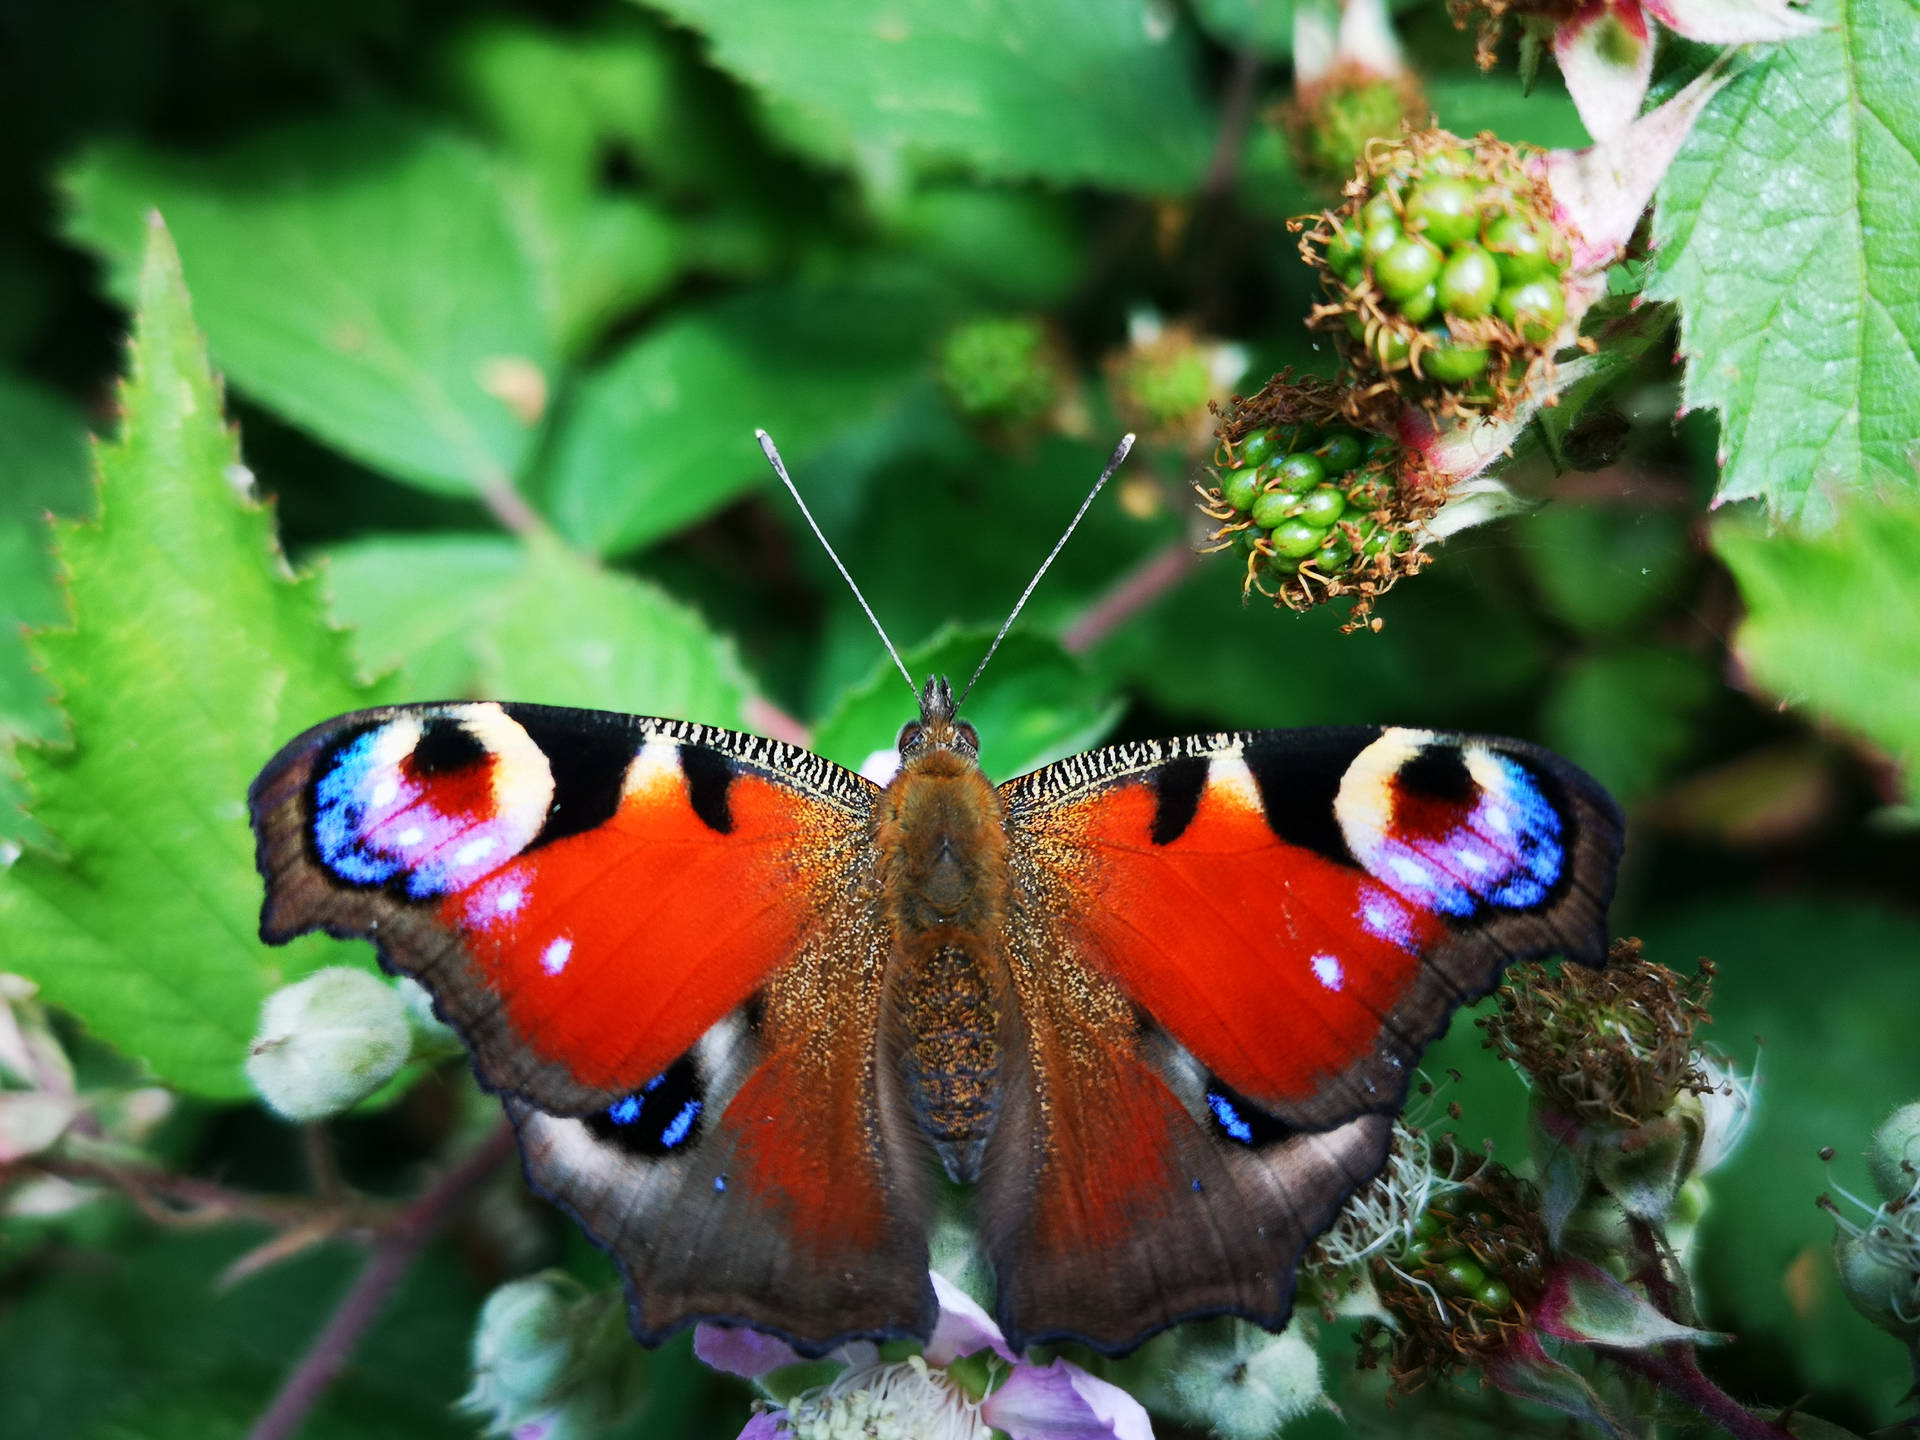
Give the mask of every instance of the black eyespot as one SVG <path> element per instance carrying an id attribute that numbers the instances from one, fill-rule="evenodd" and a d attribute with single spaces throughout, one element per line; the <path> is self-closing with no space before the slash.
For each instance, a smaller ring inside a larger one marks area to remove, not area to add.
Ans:
<path id="1" fill-rule="evenodd" d="M 486 759 L 489 753 L 485 744 L 459 721 L 445 716 L 436 716 L 426 719 L 419 739 L 409 759 L 411 772 L 417 777 L 423 779 L 458 773 Z"/>
<path id="2" fill-rule="evenodd" d="M 624 1098 L 606 1111 L 586 1118 L 587 1127 L 597 1138 L 636 1155 L 658 1158 L 675 1152 L 698 1138 L 704 1102 L 703 1087 L 693 1064 L 685 1056 L 640 1091 Z"/>
<path id="3" fill-rule="evenodd" d="M 1288 1139 L 1299 1132 L 1263 1110 L 1216 1078 L 1208 1088 L 1205 1098 L 1217 1134 L 1250 1148 L 1257 1148 Z"/>

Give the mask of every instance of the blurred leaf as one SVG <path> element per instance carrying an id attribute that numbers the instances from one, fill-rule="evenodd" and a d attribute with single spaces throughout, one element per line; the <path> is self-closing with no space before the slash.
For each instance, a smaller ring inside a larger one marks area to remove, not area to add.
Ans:
<path id="1" fill-rule="evenodd" d="M 579 193 L 528 177 L 523 187 L 510 190 L 528 252 L 543 274 L 545 307 L 553 316 L 559 345 L 570 357 L 581 353 L 619 316 L 661 296 L 679 276 L 689 249 L 679 227 L 658 208 L 628 196 Z"/>
<path id="2" fill-rule="evenodd" d="M 1030 634 L 1010 634 L 1000 647 L 964 713 L 980 736 L 982 769 L 997 783 L 1097 744 L 1119 717 L 1121 702 L 1106 696 L 1084 666 L 1064 653 L 1054 640 Z M 893 749 L 902 724 L 917 717 L 916 703 L 890 659 L 876 666 L 866 681 L 849 691 L 813 731 L 813 749 L 855 770 L 874 752 Z M 950 628 L 902 657 L 919 683 L 932 674 L 947 674 L 959 693 L 994 639 L 994 630 Z"/>
<path id="3" fill-rule="evenodd" d="M 711 632 L 699 615 L 648 583 L 595 565 L 545 538 L 525 546 L 491 537 L 440 536 L 416 539 L 382 538 L 345 545 L 331 552 L 329 567 L 337 615 L 358 628 L 359 653 L 372 668 L 398 667 L 400 692 L 415 700 L 476 696 L 668 716 L 738 727 L 750 684 L 731 642 Z"/>
<path id="4" fill-rule="evenodd" d="M 1647 644 L 1588 654 L 1574 661 L 1546 697 L 1541 723 L 1544 742 L 1589 771 L 1624 804 L 1630 805 L 1658 788 L 1694 744 L 1696 719 L 1718 690 L 1716 675 L 1700 657 L 1669 647 Z"/>
<path id="5" fill-rule="evenodd" d="M 938 183 L 915 192 L 894 222 L 900 235 L 914 245 L 917 255 L 982 294 L 1016 305 L 1043 306 L 1063 302 L 1082 279 L 1083 249 L 1080 232 L 1065 197 L 1043 191 Z"/>
<path id="6" fill-rule="evenodd" d="M 1817 1152 L 1831 1144 L 1843 1158 L 1833 1179 L 1860 1194 L 1867 1188 L 1860 1156 L 1873 1127 L 1894 1105 L 1920 1095 L 1920 1050 L 1912 1043 L 1913 1007 L 1890 999 L 1911 996 L 1920 928 L 1913 920 L 1829 894 L 1816 899 L 1774 900 L 1741 893 L 1642 925 L 1649 958 L 1680 966 L 1703 954 L 1717 963 L 1709 1038 L 1747 1063 L 1758 1035 L 1760 1086 L 1752 1129 L 1739 1151 L 1707 1181 L 1714 1200 L 1701 1223 L 1697 1266 L 1709 1301 L 1702 1323 L 1738 1330 L 1740 1341 L 1717 1364 L 1747 1366 L 1735 1391 L 1766 1391 L 1777 1404 L 1795 1400 L 1807 1385 L 1818 1387 L 1807 1408 L 1828 1411 L 1831 1391 L 1889 1421 L 1910 1378 L 1898 1344 L 1856 1314 L 1839 1292 L 1828 1252 L 1834 1224 L 1812 1202 L 1831 1183 Z"/>
<path id="7" fill-rule="evenodd" d="M 1534 145 L 1544 148 L 1581 148 L 1591 143 L 1570 96 L 1559 85 L 1543 86 L 1529 94 L 1517 76 L 1504 72 L 1489 75 L 1441 74 L 1423 78 L 1426 95 L 1439 124 L 1457 134 L 1471 136 L 1488 129 L 1509 143 Z"/>
<path id="8" fill-rule="evenodd" d="M 1177 195 L 1194 185 L 1207 158 L 1211 124 L 1196 84 L 1193 48 L 1172 7 L 1150 0 L 1114 0 L 1101 4 L 1037 4 L 1022 0 L 979 0 L 961 7 L 935 0 L 795 6 L 782 0 L 650 0 L 655 6 L 707 35 L 716 64 L 775 100 L 791 106 L 834 141 L 842 154 L 904 152 L 965 162 L 986 176 L 1095 183 L 1118 189 Z"/>
<path id="9" fill-rule="evenodd" d="M 216 157 L 186 159 L 119 144 L 96 147 L 65 174 L 71 237 L 106 258 L 115 295 L 129 298 L 138 268 L 146 213 L 158 207 L 176 236 L 216 362 L 246 394 L 358 460 L 429 490 L 467 494 L 510 485 L 530 453 L 554 378 L 553 316 L 543 312 L 535 262 L 527 254 L 497 168 L 465 142 L 387 120 L 319 122 L 269 133 Z"/>
<path id="10" fill-rule="evenodd" d="M 581 384 L 556 440 L 550 468 L 551 507 L 560 528 L 572 541 L 602 553 L 618 553 L 643 545 L 701 518 L 744 491 L 774 480 L 752 434 L 756 427 L 770 432 L 791 469 L 804 472 L 808 458 L 829 443 L 881 418 L 923 377 L 950 301 L 923 283 L 884 280 L 844 286 L 796 285 L 750 291 L 654 327 Z M 821 482 L 801 477 L 809 491 Z"/>
<path id="11" fill-rule="evenodd" d="M 219 1271 L 260 1239 L 257 1232 L 227 1228 L 215 1233 L 154 1232 L 117 1246 L 110 1263 L 83 1264 L 55 1257 L 56 1279 L 12 1300 L 0 1319 L 0 1434 L 50 1440 L 239 1440 L 300 1356 L 361 1259 L 346 1246 L 317 1250 L 276 1269 L 270 1278 L 215 1292 Z M 466 1371 L 466 1346 L 478 1300 L 472 1281 L 449 1257 L 432 1250 L 407 1278 L 300 1434 L 313 1440 L 404 1440 L 471 1437 L 474 1428 L 451 1408 Z"/>
<path id="12" fill-rule="evenodd" d="M 235 1098 L 249 1093 L 240 1066 L 268 991 L 339 955 L 332 943 L 316 937 L 270 952 L 255 937 L 260 896 L 244 802 L 249 781 L 278 745 L 318 719 L 380 698 L 355 684 L 344 638 L 329 628 L 312 583 L 288 578 L 265 510 L 236 489 L 246 481 L 167 233 L 155 224 L 141 276 L 131 375 L 121 389 L 122 434 L 99 452 L 99 521 L 63 522 L 56 531 L 76 628 L 37 635 L 32 645 L 65 699 L 75 747 L 24 752 L 37 818 L 66 848 L 65 859 L 29 850 L 0 880 L 0 954 L 98 1034 L 188 1092 Z"/>
<path id="13" fill-rule="evenodd" d="M 1584 505 L 1562 502 L 1505 522 L 1519 556 L 1548 611 L 1558 620 L 1587 635 L 1618 634 L 1643 622 L 1651 612 L 1671 602 L 1690 559 L 1686 541 L 1691 518 L 1680 510 L 1649 510 L 1617 505 Z"/>
<path id="14" fill-rule="evenodd" d="M 1194 9 L 1199 23 L 1214 39 L 1227 46 L 1247 49 L 1272 58 L 1285 58 L 1292 54 L 1294 0 L 1195 0 Z"/>
<path id="15" fill-rule="evenodd" d="M 1734 650 L 1756 686 L 1859 732 L 1893 755 L 1906 772 L 1909 795 L 1920 795 L 1915 766 L 1920 764 L 1920 502 L 1905 498 L 1897 503 L 1858 503 L 1848 508 L 1833 531 L 1813 539 L 1767 533 L 1749 517 L 1729 516 L 1713 528 L 1713 545 L 1737 580 L 1749 614 L 1734 636 Z"/>
<path id="16" fill-rule="evenodd" d="M 1502 706 L 1537 690 L 1547 663 L 1546 639 L 1527 613 L 1471 579 L 1471 549 L 1454 542 L 1431 570 L 1397 588 L 1378 609 L 1385 623 L 1379 633 L 1340 634 L 1343 606 L 1331 604 L 1299 617 L 1257 597 L 1244 605 L 1233 566 L 1214 557 L 1199 561 L 1197 574 L 1170 597 L 1114 635 L 1095 655 L 1096 668 L 1120 674 L 1172 715 L 1195 723 L 1264 728 L 1336 723 L 1384 723 L 1471 728 L 1513 719 Z"/>
<path id="17" fill-rule="evenodd" d="M 1847 497 L 1915 491 L 1914 397 L 1920 393 L 1920 268 L 1913 264 L 1912 198 L 1920 188 L 1920 32 L 1912 0 L 1817 0 L 1807 11 L 1832 27 L 1773 49 L 1737 76 L 1702 118 L 1662 183 L 1655 212 L 1652 296 L 1681 302 L 1686 404 L 1721 411 L 1719 501 L 1762 497 L 1774 518 L 1821 527 Z"/>

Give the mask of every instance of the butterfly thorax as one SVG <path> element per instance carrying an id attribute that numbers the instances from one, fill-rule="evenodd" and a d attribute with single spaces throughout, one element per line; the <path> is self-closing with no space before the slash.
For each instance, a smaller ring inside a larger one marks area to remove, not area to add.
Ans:
<path id="1" fill-rule="evenodd" d="M 914 1114 L 954 1180 L 974 1180 L 997 1112 L 1011 1006 L 1010 979 L 1002 944 L 1009 882 L 1001 800 L 970 754 L 944 745 L 925 745 L 910 752 L 876 809 L 875 836 L 880 881 L 895 939 L 886 989 L 890 1027 Z"/>

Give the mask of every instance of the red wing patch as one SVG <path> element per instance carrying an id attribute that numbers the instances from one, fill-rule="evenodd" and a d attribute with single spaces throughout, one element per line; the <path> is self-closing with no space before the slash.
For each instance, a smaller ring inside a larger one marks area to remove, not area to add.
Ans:
<path id="1" fill-rule="evenodd" d="M 860 882 L 869 786 L 815 756 L 702 726 L 531 707 L 478 704 L 403 708 L 344 717 L 292 743 L 255 784 L 253 804 L 268 895 L 262 934 L 276 940 L 312 927 L 375 939 L 388 966 L 419 979 L 473 1050 L 483 1079 L 560 1114 L 587 1114 L 643 1087 L 793 959 L 833 905 Z"/>
<path id="2" fill-rule="evenodd" d="M 1128 784 L 1076 804 L 1048 828 L 1053 840 L 1086 849 L 1063 867 L 1077 898 L 1060 922 L 1091 961 L 1116 976 L 1129 995 L 1233 1088 L 1277 1108 L 1306 1100 L 1374 1042 L 1386 1018 L 1419 972 L 1421 951 L 1443 930 L 1436 918 L 1412 907 L 1363 872 L 1276 840 L 1252 785 L 1214 778 L 1206 785 L 1192 820 L 1176 840 L 1158 846 L 1149 841 L 1157 798 L 1148 784 Z"/>

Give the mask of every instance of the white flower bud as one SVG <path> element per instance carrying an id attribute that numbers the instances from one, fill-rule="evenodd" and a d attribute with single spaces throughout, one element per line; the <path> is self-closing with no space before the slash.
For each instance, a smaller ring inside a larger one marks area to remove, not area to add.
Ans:
<path id="1" fill-rule="evenodd" d="M 645 1355 L 627 1332 L 622 1301 L 616 1292 L 594 1293 L 563 1271 L 547 1271 L 498 1287 L 483 1305 L 473 1339 L 473 1382 L 460 1407 L 482 1418 L 488 1434 L 512 1436 L 514 1440 L 590 1440 L 620 1425 L 643 1395 Z"/>
<path id="2" fill-rule="evenodd" d="M 1915 1101 L 1894 1111 L 1874 1132 L 1868 1156 L 1869 1169 L 1875 1186 L 1884 1200 L 1890 1203 L 1899 1201 L 1920 1190 L 1920 1101 Z"/>
<path id="3" fill-rule="evenodd" d="M 1180 1413 L 1192 1422 L 1209 1426 L 1225 1440 L 1265 1440 L 1289 1421 L 1317 1408 L 1332 1408 L 1323 1388 L 1318 1353 L 1297 1321 L 1276 1337 L 1249 1325 L 1235 1323 L 1225 1344 L 1197 1346 L 1186 1354 L 1169 1380 L 1169 1388 Z"/>
<path id="4" fill-rule="evenodd" d="M 279 1114 L 296 1121 L 319 1120 L 343 1111 L 383 1086 L 405 1064 L 413 1044 L 404 1002 L 391 986 L 362 970 L 332 966 L 271 994 L 263 1007 L 261 1024 L 246 1064 L 248 1078 L 262 1098 Z"/>

